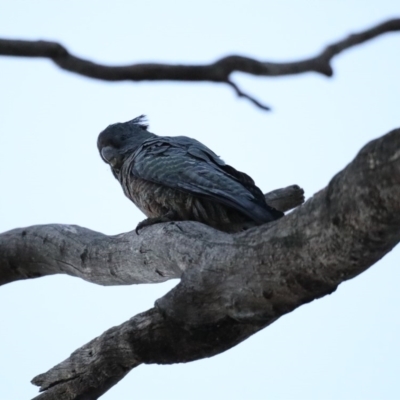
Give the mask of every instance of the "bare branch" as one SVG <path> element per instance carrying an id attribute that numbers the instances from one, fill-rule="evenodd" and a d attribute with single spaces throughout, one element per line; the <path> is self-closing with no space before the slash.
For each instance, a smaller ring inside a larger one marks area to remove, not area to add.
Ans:
<path id="1" fill-rule="evenodd" d="M 186 264 L 185 257 L 174 245 L 164 238 L 151 244 L 147 235 L 143 234 L 138 236 L 133 232 L 113 236 L 109 236 L 77 226 L 53 224 L 51 225 L 41 225 L 11 230 L 0 235 L 0 285 L 17 280 L 35 278 L 55 274 L 65 274 L 81 278 L 90 282 L 102 285 L 124 285 L 142 283 L 156 283 L 180 277 Z M 157 255 L 153 254 L 153 245 L 159 245 L 169 254 L 171 251 L 171 258 L 161 263 Z"/>
<path id="2" fill-rule="evenodd" d="M 164 364 L 190 361 L 215 355 L 230 348 L 299 306 L 333 292 L 339 284 L 363 272 L 390 251 L 400 240 L 400 128 L 379 139 L 370 142 L 344 170 L 335 176 L 326 188 L 284 218 L 236 235 L 222 233 L 200 224 L 181 222 L 179 226 L 167 224 L 162 228 L 155 226 L 145 229 L 148 239 L 156 240 L 161 235 L 166 241 L 171 235 L 178 242 L 186 237 L 186 256 L 187 268 L 180 283 L 157 302 L 155 307 L 108 331 L 72 354 L 70 358 L 33 380 L 45 392 L 36 399 L 96 399 L 132 369 L 142 363 L 155 363 Z M 152 251 L 159 253 L 156 245 Z"/>
<path id="3" fill-rule="evenodd" d="M 285 188 L 275 190 L 266 194 L 265 195 L 266 202 L 271 206 L 283 212 L 288 211 L 304 203 L 304 190 L 297 185 L 292 185 Z"/>
<path id="4" fill-rule="evenodd" d="M 271 109 L 270 107 L 263 104 L 250 95 L 247 94 L 242 91 L 233 81 L 229 79 L 227 82 L 234 90 L 238 96 L 238 97 L 242 97 L 247 99 L 259 108 L 260 108 L 266 111 L 270 111 Z"/>
<path id="5" fill-rule="evenodd" d="M 77 226 L 54 224 L 52 225 L 41 225 L 16 229 L 0 234 L 0 285 L 18 280 L 40 277 L 55 274 L 68 274 L 101 285 L 123 285 L 143 283 L 157 283 L 172 279 L 179 278 L 188 265 L 187 249 L 188 243 L 183 236 L 177 244 L 175 235 L 170 237 L 160 234 L 155 237 L 147 235 L 144 229 L 138 237 L 134 231 L 113 236 L 108 236 L 101 233 Z M 304 203 L 304 192 L 299 186 L 293 185 L 288 187 L 270 192 L 265 195 L 267 202 L 281 211 L 286 211 Z M 196 235 L 207 241 L 214 233 L 194 223 Z M 168 226 L 158 225 L 159 232 L 168 232 Z M 191 259 L 191 263 L 196 263 L 197 257 Z M 197 245 L 197 252 L 201 254 L 201 248 Z M 154 252 L 155 247 L 158 251 Z"/>
<path id="6" fill-rule="evenodd" d="M 365 42 L 386 33 L 400 31 L 400 19 L 392 19 L 359 33 L 353 34 L 342 40 L 328 46 L 317 56 L 299 61 L 278 63 L 276 62 L 262 61 L 238 55 L 231 55 L 209 64 L 197 65 L 179 65 L 155 63 L 141 63 L 124 66 L 108 66 L 93 62 L 74 56 L 64 47 L 58 43 L 47 41 L 35 41 L 0 39 L 0 55 L 11 56 L 49 58 L 61 68 L 84 76 L 107 81 L 141 81 L 145 80 L 156 81 L 164 80 L 177 81 L 190 81 L 194 82 L 207 81 L 225 83 L 231 86 L 239 96 L 247 98 L 257 106 L 265 110 L 270 109 L 242 91 L 230 80 L 230 75 L 234 72 L 242 72 L 258 76 L 278 76 L 298 74 L 308 72 L 315 72 L 331 77 L 333 73 L 330 63 L 333 58 L 345 50 Z"/>

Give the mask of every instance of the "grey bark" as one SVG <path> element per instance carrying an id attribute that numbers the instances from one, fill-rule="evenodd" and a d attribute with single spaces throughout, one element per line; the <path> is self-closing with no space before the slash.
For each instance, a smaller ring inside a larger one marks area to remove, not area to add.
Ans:
<path id="1" fill-rule="evenodd" d="M 291 62 L 280 62 L 262 61 L 238 55 L 229 55 L 209 64 L 197 65 L 176 65 L 153 63 L 142 63 L 124 66 L 109 66 L 96 63 L 74 56 L 63 46 L 59 43 L 41 40 L 35 41 L 4 39 L 0 39 L 0 55 L 7 56 L 34 57 L 49 58 L 62 69 L 92 78 L 109 81 L 120 81 L 124 80 L 137 81 L 150 80 L 191 81 L 195 82 L 206 81 L 225 83 L 232 87 L 238 96 L 246 98 L 258 107 L 269 111 L 269 107 L 261 103 L 251 96 L 243 92 L 231 79 L 231 73 L 236 72 L 242 72 L 258 76 L 278 76 L 298 74 L 308 72 L 315 72 L 328 77 L 333 76 L 333 70 L 330 63 L 334 57 L 344 51 L 386 33 L 400 31 L 400 18 L 386 21 L 363 31 L 349 36 L 328 46 L 316 56 L 303 60 Z"/>
<path id="2" fill-rule="evenodd" d="M 129 242 L 130 253 L 139 258 L 145 271 L 150 259 L 154 261 L 153 266 L 178 265 L 179 270 L 185 270 L 178 285 L 155 303 L 155 307 L 108 331 L 74 352 L 69 358 L 32 381 L 46 391 L 36 399 L 96 399 L 121 379 L 133 368 L 143 363 L 155 363 L 164 364 L 190 361 L 212 356 L 225 351 L 299 306 L 333 292 L 339 284 L 363 272 L 390 251 L 400 240 L 400 128 L 366 145 L 349 165 L 332 179 L 328 186 L 292 212 L 280 220 L 233 235 L 216 231 L 204 225 L 191 222 L 158 225 L 147 228 L 136 240 L 135 247 Z M 10 231 L 0 247 L 2 254 L 8 243 L 12 247 L 18 247 L 28 235 L 17 237 Z M 101 257 L 114 253 L 119 241 L 126 241 L 126 235 L 115 236 Z M 42 252 L 43 269 L 53 262 Z M 78 261 L 82 253 L 72 251 L 71 258 Z M 38 260 L 23 260 L 33 267 Z M 64 256 L 69 257 L 68 247 L 64 247 Z M 109 280 L 103 276 L 103 282 Z"/>
<path id="3" fill-rule="evenodd" d="M 212 239 L 214 232 L 195 225 L 192 238 L 188 241 L 182 236 L 178 242 L 176 236 L 166 234 L 171 228 L 162 224 L 155 227 L 160 234 L 149 234 L 145 228 L 138 236 L 134 231 L 113 236 L 109 236 L 79 226 L 56 224 L 40 225 L 16 229 L 0 234 L 0 285 L 19 280 L 34 278 L 55 274 L 65 274 L 81 278 L 92 283 L 103 285 L 123 285 L 145 283 L 157 283 L 180 277 L 189 264 L 196 263 L 197 257 L 188 257 L 187 247 L 194 246 L 195 253 L 201 254 L 201 242 L 192 243 L 196 235 L 209 235 Z M 281 211 L 288 211 L 304 202 L 304 191 L 296 185 L 285 187 L 265 194 L 266 202 Z"/>

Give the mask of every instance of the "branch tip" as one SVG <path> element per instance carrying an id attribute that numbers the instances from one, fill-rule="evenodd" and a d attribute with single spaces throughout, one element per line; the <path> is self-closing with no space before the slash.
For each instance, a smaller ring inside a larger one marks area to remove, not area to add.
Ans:
<path id="1" fill-rule="evenodd" d="M 228 79 L 226 83 L 233 88 L 236 93 L 238 97 L 242 97 L 247 99 L 259 108 L 265 111 L 271 111 L 271 108 L 268 106 L 263 104 L 259 101 L 250 95 L 242 91 L 232 80 Z"/>

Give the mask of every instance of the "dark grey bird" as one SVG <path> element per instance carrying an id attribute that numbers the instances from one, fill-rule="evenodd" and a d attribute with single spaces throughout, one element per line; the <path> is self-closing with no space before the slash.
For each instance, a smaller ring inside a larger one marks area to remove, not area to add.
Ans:
<path id="1" fill-rule="evenodd" d="M 128 122 L 112 124 L 99 134 L 97 145 L 102 159 L 111 166 L 112 172 L 121 185 L 125 194 L 148 218 L 137 225 L 137 230 L 149 225 L 160 222 L 190 220 L 202 222 L 217 229 L 229 232 L 236 231 L 235 226 L 260 225 L 282 217 L 283 213 L 271 207 L 266 203 L 263 193 L 255 184 L 252 178 L 228 165 L 210 149 L 195 139 L 183 136 L 171 137 L 158 136 L 149 132 L 145 117 L 142 115 Z"/>

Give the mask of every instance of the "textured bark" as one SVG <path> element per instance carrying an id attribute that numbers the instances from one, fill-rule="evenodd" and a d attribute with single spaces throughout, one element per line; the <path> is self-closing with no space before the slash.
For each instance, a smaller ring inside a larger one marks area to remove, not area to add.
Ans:
<path id="1" fill-rule="evenodd" d="M 308 72 L 316 72 L 329 77 L 334 74 L 330 63 L 333 58 L 345 50 L 365 42 L 388 32 L 396 32 L 400 30 L 400 19 L 393 19 L 356 34 L 353 34 L 342 40 L 328 46 L 317 56 L 298 61 L 281 63 L 262 61 L 238 55 L 231 55 L 220 59 L 210 64 L 198 65 L 176 65 L 152 63 L 143 63 L 124 66 L 106 66 L 71 55 L 67 49 L 58 43 L 47 41 L 35 41 L 0 39 L 0 55 L 11 56 L 49 58 L 62 69 L 92 78 L 110 81 L 121 81 L 125 80 L 136 81 L 148 80 L 197 81 L 207 81 L 224 83 L 230 85 L 235 91 L 238 96 L 246 98 L 262 109 L 268 110 L 269 108 L 241 90 L 230 78 L 232 72 L 242 72 L 258 76 L 275 76 L 290 75 Z"/>
<path id="2" fill-rule="evenodd" d="M 179 284 L 156 303 L 155 307 L 108 331 L 76 351 L 66 360 L 45 373 L 34 378 L 33 383 L 46 391 L 36 399 L 96 399 L 140 363 L 170 363 L 185 362 L 212 356 L 225 351 L 299 306 L 333 292 L 339 284 L 363 272 L 390 251 L 400 240 L 400 128 L 365 146 L 352 163 L 334 177 L 326 188 L 317 193 L 302 206 L 280 220 L 232 236 L 192 222 L 147 227 L 142 239 L 151 251 L 151 257 L 158 257 L 168 246 L 159 248 L 158 244 L 165 241 L 176 246 L 168 255 L 158 259 L 160 265 L 171 262 L 177 248 L 185 249 L 185 257 L 182 261 L 186 267 Z"/>
<path id="3" fill-rule="evenodd" d="M 0 234 L 0 285 L 23 279 L 35 278 L 55 274 L 65 274 L 81 278 L 90 282 L 102 285 L 123 285 L 143 283 L 159 283 L 170 279 L 179 278 L 189 263 L 196 263 L 197 257 L 188 257 L 187 248 L 193 245 L 191 241 L 197 237 L 213 237 L 214 232 L 195 223 L 193 234 L 188 243 L 184 237 L 177 240 L 176 235 L 149 235 L 144 228 L 138 237 L 134 231 L 113 236 L 109 236 L 77 226 L 53 224 L 19 228 Z M 304 191 L 296 185 L 269 192 L 265 196 L 267 202 L 281 211 L 288 211 L 304 202 Z M 159 232 L 167 232 L 169 228 L 164 225 L 158 225 Z M 200 241 L 194 248 L 196 253 L 201 253 Z"/>

